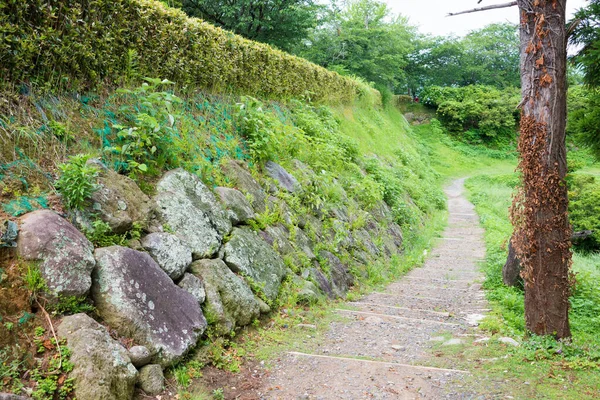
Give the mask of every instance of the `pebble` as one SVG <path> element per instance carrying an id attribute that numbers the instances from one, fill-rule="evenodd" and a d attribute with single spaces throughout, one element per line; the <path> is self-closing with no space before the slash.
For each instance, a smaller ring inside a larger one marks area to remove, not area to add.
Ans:
<path id="1" fill-rule="evenodd" d="M 517 347 L 519 346 L 519 343 L 515 340 L 509 337 L 502 337 L 498 339 L 499 342 Z"/>

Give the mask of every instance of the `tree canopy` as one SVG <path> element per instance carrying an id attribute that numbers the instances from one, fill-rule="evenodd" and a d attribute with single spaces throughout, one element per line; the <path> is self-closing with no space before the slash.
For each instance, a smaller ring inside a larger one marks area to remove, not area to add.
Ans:
<path id="1" fill-rule="evenodd" d="M 281 49 L 289 51 L 308 36 L 309 31 L 317 25 L 318 10 L 322 7 L 312 0 L 182 0 L 182 8 L 188 15 L 201 18 L 225 29 L 230 30 L 247 38 L 273 45 Z"/>

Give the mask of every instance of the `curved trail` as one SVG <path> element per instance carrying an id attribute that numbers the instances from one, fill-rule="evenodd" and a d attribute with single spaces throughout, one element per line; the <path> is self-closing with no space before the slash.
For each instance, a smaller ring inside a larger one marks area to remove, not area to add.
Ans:
<path id="1" fill-rule="evenodd" d="M 448 225 L 423 267 L 414 269 L 400 280 L 392 284 L 383 292 L 373 293 L 356 302 L 346 303 L 337 311 L 350 318 L 350 322 L 334 322 L 322 343 L 311 354 L 290 352 L 277 361 L 261 389 L 261 399 L 419 399 L 462 398 L 471 396 L 460 390 L 460 380 L 469 372 L 452 369 L 431 368 L 431 346 L 438 340 L 449 346 L 462 341 L 486 310 L 486 303 L 479 282 L 483 277 L 476 264 L 484 257 L 483 229 L 479 225 L 473 206 L 463 195 L 465 179 L 458 179 L 446 188 L 449 213 Z"/>

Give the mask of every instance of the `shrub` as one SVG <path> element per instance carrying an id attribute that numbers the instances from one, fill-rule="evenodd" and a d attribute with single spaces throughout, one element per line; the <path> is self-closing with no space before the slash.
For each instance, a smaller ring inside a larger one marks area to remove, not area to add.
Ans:
<path id="1" fill-rule="evenodd" d="M 58 190 L 62 196 L 65 204 L 69 209 L 82 209 L 90 198 L 93 193 L 96 189 L 95 178 L 99 172 L 95 167 L 87 165 L 86 162 L 92 156 L 85 154 L 81 154 L 70 157 L 68 162 L 60 165 L 61 175 L 56 185 Z"/>
<path id="2" fill-rule="evenodd" d="M 9 82 L 46 84 L 50 89 L 58 86 L 76 89 L 83 83 L 87 86 L 95 86 L 104 82 L 119 83 L 140 76 L 160 76 L 187 86 L 225 91 L 233 88 L 244 93 L 260 94 L 279 98 L 311 96 L 312 100 L 351 102 L 365 92 L 376 98 L 376 91 L 364 84 L 262 44 L 250 41 L 197 19 L 187 17 L 185 13 L 153 0 L 75 0 L 67 2 L 59 0 L 4 1 L 0 8 L 0 54 L 6 55 L 0 68 L 0 76 Z"/>
<path id="3" fill-rule="evenodd" d="M 593 176 L 581 174 L 574 174 L 569 176 L 568 180 L 569 188 L 569 214 L 571 223 L 574 231 L 592 230 L 594 234 L 582 240 L 574 242 L 574 247 L 581 250 L 600 250 L 600 185 Z"/>

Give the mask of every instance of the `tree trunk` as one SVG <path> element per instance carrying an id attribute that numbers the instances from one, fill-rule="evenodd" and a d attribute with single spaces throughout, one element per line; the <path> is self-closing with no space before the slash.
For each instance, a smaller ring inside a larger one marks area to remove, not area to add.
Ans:
<path id="1" fill-rule="evenodd" d="M 512 216 L 515 232 L 514 247 L 523 266 L 522 276 L 525 284 L 525 314 L 527 330 L 539 335 L 552 335 L 558 338 L 571 337 L 568 318 L 570 287 L 569 269 L 571 262 L 570 241 L 571 231 L 567 214 L 568 199 L 565 177 L 567 171 L 565 137 L 566 105 L 566 49 L 565 16 L 566 0 L 519 0 L 521 56 L 522 111 L 519 143 L 520 161 L 519 168 L 522 172 L 523 186 L 513 205 Z"/>

